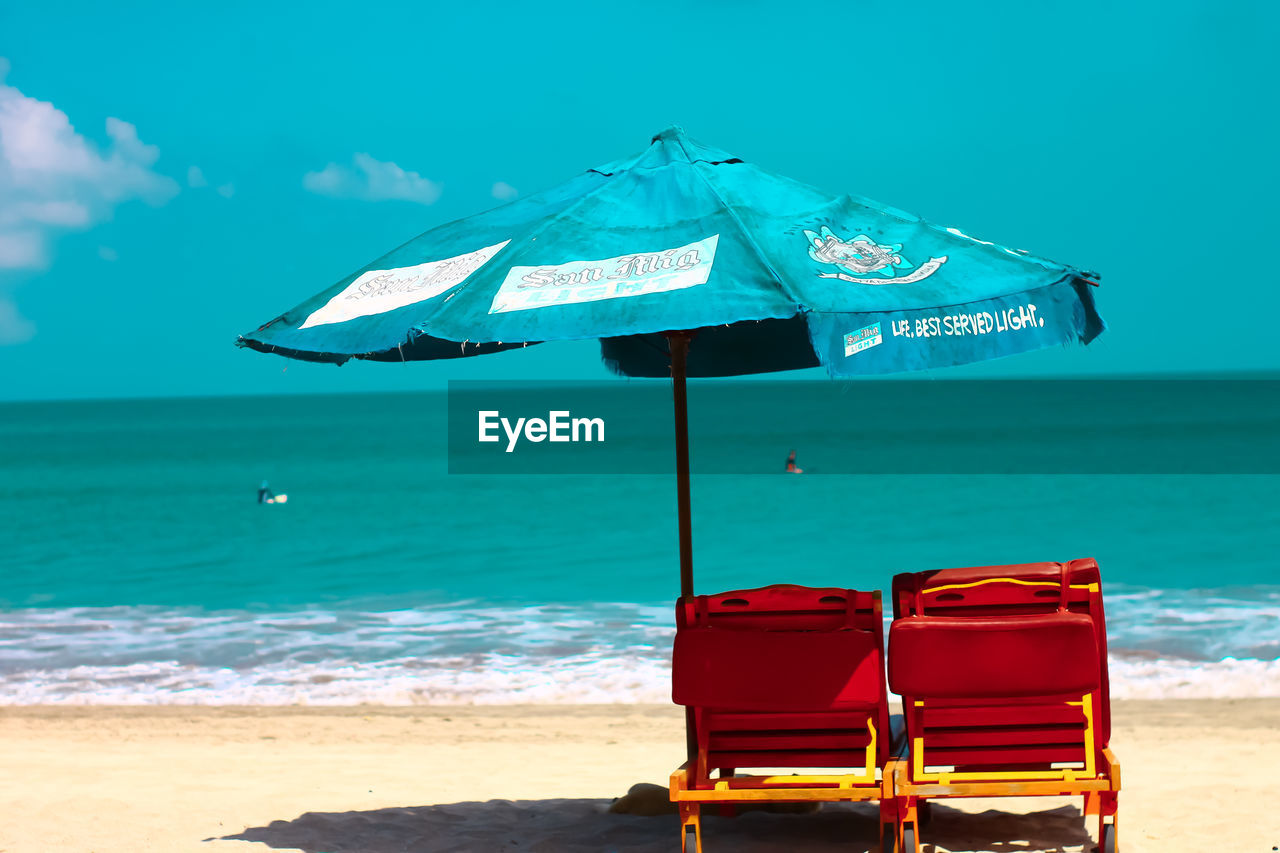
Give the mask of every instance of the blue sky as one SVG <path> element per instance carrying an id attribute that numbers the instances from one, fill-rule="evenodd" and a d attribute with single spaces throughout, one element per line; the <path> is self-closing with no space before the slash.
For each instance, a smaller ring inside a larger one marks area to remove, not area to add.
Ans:
<path id="1" fill-rule="evenodd" d="M 1112 329 L 1091 347 L 1048 351 L 966 370 L 980 375 L 1279 369 L 1280 274 L 1275 269 L 1280 122 L 1275 105 L 1280 6 L 1265 2 L 1189 3 L 810 3 L 462 4 L 52 3 L 0 6 L 0 399 L 400 390 L 430 387 L 448 378 L 605 377 L 593 344 L 556 344 L 480 359 L 407 365 L 314 366 L 235 349 L 233 339 L 414 235 L 644 148 L 654 131 L 679 123 L 696 139 L 826 190 L 865 195 L 972 234 L 1103 273 L 1098 305 Z"/>

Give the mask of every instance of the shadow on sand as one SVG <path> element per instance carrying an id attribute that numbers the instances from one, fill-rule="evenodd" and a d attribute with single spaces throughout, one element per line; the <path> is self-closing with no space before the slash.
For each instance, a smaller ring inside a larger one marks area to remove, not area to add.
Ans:
<path id="1" fill-rule="evenodd" d="M 607 813 L 610 801 L 590 799 L 535 800 L 474 802 L 336 813 L 306 813 L 294 819 L 251 828 L 223 839 L 259 842 L 275 849 L 298 849 L 310 853 L 486 853 L 490 851 L 530 851 L 534 853 L 668 853 L 678 847 L 678 822 L 673 815 L 650 817 Z M 876 806 L 864 804 L 827 804 L 819 813 L 803 815 L 748 813 L 732 818 L 710 816 L 704 819 L 704 843 L 708 852 L 763 853 L 863 853 L 879 853 Z M 1073 806 L 1026 814 L 989 811 L 972 815 L 935 803 L 932 822 L 924 834 L 924 851 L 1011 851 L 1064 853 L 1094 848 L 1078 809 Z"/>

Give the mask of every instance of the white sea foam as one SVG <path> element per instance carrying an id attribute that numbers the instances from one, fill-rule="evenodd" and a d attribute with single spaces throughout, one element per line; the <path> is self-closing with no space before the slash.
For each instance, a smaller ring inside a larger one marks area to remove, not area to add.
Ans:
<path id="1" fill-rule="evenodd" d="M 669 702 L 670 670 L 668 662 L 647 657 L 621 657 L 592 654 L 568 657 L 553 664 L 536 665 L 517 657 L 489 656 L 480 661 L 443 659 L 426 666 L 415 660 L 397 660 L 368 664 L 329 662 L 321 664 L 270 665 L 245 671 L 162 662 L 118 667 L 83 666 L 62 670 L 29 671 L 0 678 L 0 704 L 151 705 L 339 705 L 365 703 L 387 705 L 467 705 L 471 704 Z"/>
<path id="2" fill-rule="evenodd" d="M 611 603 L 499 606 L 470 600 L 447 604 L 382 610 L 316 608 L 266 612 L 137 607 L 20 609 L 0 613 L 0 705 L 51 703 L 84 704 L 455 704 L 669 702 L 672 619 L 670 606 Z M 1202 591 L 1164 591 L 1114 587 L 1107 595 L 1113 697 L 1122 698 L 1280 696 L 1280 593 L 1275 588 Z"/>
<path id="3" fill-rule="evenodd" d="M 84 705 L 339 705 L 363 703 L 400 706 L 426 704 L 441 705 L 552 704 L 665 703 L 670 701 L 670 665 L 664 657 L 596 653 L 571 656 L 552 663 L 513 656 L 487 656 L 480 659 L 439 659 L 429 663 L 408 659 L 361 664 L 338 661 L 289 665 L 275 664 L 243 670 L 159 662 L 114 666 L 81 666 L 57 670 L 32 670 L 0 677 L 0 705 L 57 704 Z M 1280 661 L 1234 660 L 1206 663 L 1158 659 L 1137 661 L 1112 658 L 1110 666 L 1113 699 L 1280 697 Z"/>
<path id="4" fill-rule="evenodd" d="M 1117 699 L 1222 698 L 1280 697 L 1280 660 L 1238 660 L 1231 658 L 1211 663 L 1171 659 L 1131 660 L 1121 659 L 1112 656 L 1109 668 L 1112 697 Z"/>

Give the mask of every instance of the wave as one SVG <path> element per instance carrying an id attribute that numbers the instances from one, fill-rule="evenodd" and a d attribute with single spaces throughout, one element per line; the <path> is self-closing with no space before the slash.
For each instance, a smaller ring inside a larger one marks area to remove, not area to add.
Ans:
<path id="1" fill-rule="evenodd" d="M 581 606 L 548 604 L 504 607 L 466 601 L 394 610 L 312 609 L 269 611 L 205 611 L 198 608 L 129 607 L 29 609 L 0 612 L 0 675 L 20 669 L 64 669 L 81 666 L 122 666 L 135 663 L 169 661 L 187 665 L 242 668 L 284 664 L 301 664 L 340 659 L 359 664 L 382 662 L 403 658 L 451 659 L 488 654 L 554 658 L 597 650 L 638 648 L 652 650 L 656 643 L 671 644 L 670 606 L 600 603 Z"/>
<path id="2" fill-rule="evenodd" d="M 1229 658 L 1267 660 L 1280 659 L 1280 586 L 1231 587 L 1214 589 L 1153 589 L 1116 584 L 1106 587 L 1106 602 L 1109 643 L 1112 649 L 1159 653 L 1165 656 L 1198 661 L 1215 661 Z"/>
<path id="3" fill-rule="evenodd" d="M 670 701 L 670 666 L 665 660 L 587 654 L 568 657 L 549 665 L 514 656 L 491 655 L 479 659 L 439 659 L 426 663 L 414 658 L 364 664 L 339 661 L 293 665 L 270 665 L 244 670 L 196 666 L 162 662 L 113 667 L 82 666 L 68 669 L 31 671 L 0 677 L 0 704 L 151 705 L 444 705 L 661 703 Z"/>
<path id="4" fill-rule="evenodd" d="M 52 704 L 237 704 L 254 705 L 592 703 L 669 702 L 671 610 L 668 604 L 597 603 L 502 606 L 474 600 L 447 604 L 376 610 L 347 607 L 260 611 L 162 607 L 32 608 L 0 612 L 0 705 Z M 1183 698 L 1280 696 L 1280 589 L 1268 587 L 1204 590 L 1157 590 L 1115 585 L 1107 590 L 1112 689 L 1114 698 Z"/>
<path id="5" fill-rule="evenodd" d="M 83 666 L 57 670 L 33 670 L 0 677 L 0 705 L 68 704 L 73 705 L 334 705 L 368 704 L 395 706 L 447 705 L 668 703 L 670 699 L 670 662 L 650 657 L 585 654 L 546 663 L 513 656 L 486 656 L 480 659 L 396 660 L 367 664 L 337 661 L 294 665 L 271 665 L 241 670 L 160 662 L 115 666 Z M 1280 697 L 1280 661 L 1228 660 L 1211 663 L 1159 659 L 1132 661 L 1113 657 L 1110 664 L 1112 697 L 1120 699 Z"/>
<path id="6" fill-rule="evenodd" d="M 1216 662 L 1197 662 L 1178 659 L 1133 660 L 1111 655 L 1109 665 L 1111 696 L 1116 699 L 1182 699 L 1280 697 L 1280 660 L 1240 660 L 1229 658 Z"/>

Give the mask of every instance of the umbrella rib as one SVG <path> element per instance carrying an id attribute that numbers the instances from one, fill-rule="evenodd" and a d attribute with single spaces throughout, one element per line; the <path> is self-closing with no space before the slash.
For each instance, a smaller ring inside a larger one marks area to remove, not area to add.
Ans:
<path id="1" fill-rule="evenodd" d="M 739 231 L 758 259 L 782 289 L 785 295 L 794 301 L 794 296 L 790 293 L 785 281 L 770 262 L 745 225 L 740 219 L 732 207 L 724 198 L 713 184 L 698 168 L 696 164 L 691 161 L 690 165 L 699 178 L 708 188 L 728 214 Z M 797 302 L 798 314 L 803 310 Z"/>

